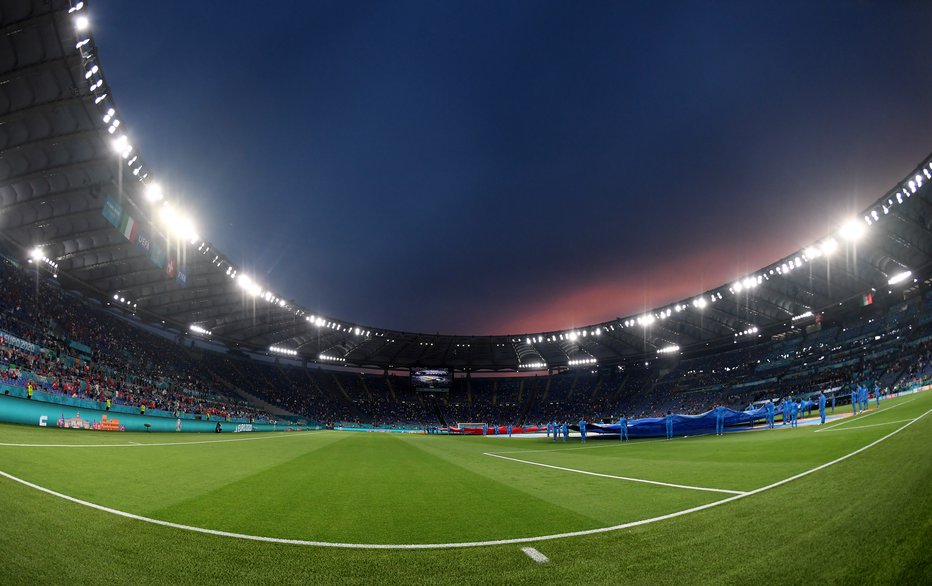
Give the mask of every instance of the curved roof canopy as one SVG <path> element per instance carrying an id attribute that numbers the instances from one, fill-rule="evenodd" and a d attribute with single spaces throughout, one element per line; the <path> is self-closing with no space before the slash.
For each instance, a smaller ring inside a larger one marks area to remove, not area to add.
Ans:
<path id="1" fill-rule="evenodd" d="M 133 147 L 108 85 L 86 17 L 86 2 L 0 0 L 0 233 L 5 247 L 20 256 L 34 255 L 38 263 L 89 294 L 133 310 L 146 319 L 161 320 L 249 350 L 275 352 L 325 363 L 387 368 L 436 365 L 471 370 L 532 370 L 621 363 L 786 330 L 786 326 L 875 289 L 910 286 L 914 278 L 927 276 L 932 258 L 931 156 L 924 161 L 859 216 L 812 245 L 732 282 L 649 312 L 569 330 L 490 336 L 433 335 L 384 329 L 312 313 L 293 301 L 282 299 L 244 274 L 208 241 L 201 238 L 158 189 L 153 172 Z"/>

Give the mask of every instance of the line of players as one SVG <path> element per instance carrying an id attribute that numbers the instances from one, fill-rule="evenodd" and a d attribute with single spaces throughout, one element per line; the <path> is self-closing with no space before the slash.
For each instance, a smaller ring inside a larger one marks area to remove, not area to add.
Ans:
<path id="1" fill-rule="evenodd" d="M 788 424 L 792 427 L 798 427 L 798 420 L 800 412 L 804 410 L 804 404 L 788 396 L 781 403 L 783 426 Z M 869 385 L 865 383 L 856 386 L 851 392 L 851 403 L 854 415 L 867 410 L 869 406 Z M 568 440 L 570 428 L 567 422 L 560 423 L 553 421 L 547 423 L 547 437 L 552 437 L 555 442 L 562 436 L 564 442 Z M 724 435 L 726 408 L 719 406 L 714 409 L 716 420 L 716 435 Z M 826 423 L 826 415 L 827 399 L 823 390 L 818 396 L 818 406 L 821 426 Z M 776 409 L 772 401 L 768 400 L 766 404 L 766 421 L 769 429 L 774 429 L 775 413 Z M 618 421 L 619 429 L 619 440 L 628 441 L 628 428 L 627 419 L 623 414 Z M 673 425 L 674 415 L 669 410 L 665 417 L 666 439 L 673 439 Z M 583 419 L 578 422 L 581 442 L 586 442 L 586 423 Z M 880 386 L 874 383 L 875 406 L 879 408 L 881 393 Z M 831 410 L 834 415 L 836 404 L 836 398 L 833 392 L 831 398 Z M 806 407 L 811 411 L 811 401 Z M 510 425 L 507 434 L 511 435 Z"/>

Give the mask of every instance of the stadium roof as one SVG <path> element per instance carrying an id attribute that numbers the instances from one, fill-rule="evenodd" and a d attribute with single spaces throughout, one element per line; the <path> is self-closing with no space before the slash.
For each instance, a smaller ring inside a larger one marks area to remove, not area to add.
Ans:
<path id="1" fill-rule="evenodd" d="M 159 320 L 244 349 L 282 354 L 324 363 L 384 368 L 443 366 L 472 370 L 533 370 L 613 364 L 776 333 L 840 303 L 859 301 L 865 294 L 902 289 L 929 275 L 932 258 L 932 219 L 929 186 L 932 182 L 932 157 L 926 159 L 859 216 L 808 247 L 731 282 L 640 315 L 626 316 L 576 329 L 491 336 L 438 335 L 389 330 L 310 312 L 297 301 L 280 299 L 266 284 L 256 282 L 201 236 L 181 210 L 185 204 L 158 190 L 156 174 L 136 151 L 107 82 L 81 2 L 0 0 L 0 26 L 3 32 L 0 66 L 0 230 L 5 248 L 22 258 L 33 256 L 38 264 L 90 295 L 134 311 L 145 319 Z"/>

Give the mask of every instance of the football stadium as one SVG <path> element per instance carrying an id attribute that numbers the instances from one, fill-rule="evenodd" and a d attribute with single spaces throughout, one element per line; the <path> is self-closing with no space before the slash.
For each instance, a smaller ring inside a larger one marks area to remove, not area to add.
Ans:
<path id="1" fill-rule="evenodd" d="M 238 236 L 200 233 L 184 195 L 170 189 L 173 170 L 149 164 L 108 82 L 95 33 L 105 2 L 1 0 L 0 13 L 0 359 L 0 582 L 7 584 L 74 583 L 419 583 L 508 584 L 599 581 L 645 584 L 815 583 L 932 584 L 932 457 L 932 154 L 894 163 L 901 173 L 876 178 L 884 187 L 803 243 L 787 238 L 780 254 L 713 282 L 607 319 L 471 335 L 431 333 L 329 311 L 317 291 L 281 293 L 282 276 L 220 248 Z M 430 289 L 450 270 L 412 257 L 399 264 L 412 287 Z M 525 250 L 512 250 L 519 263 L 535 263 Z M 569 275 L 547 268 L 552 280 L 570 280 Z M 377 304 L 378 287 L 360 282 Z M 650 255 L 648 244 L 624 254 Z"/>

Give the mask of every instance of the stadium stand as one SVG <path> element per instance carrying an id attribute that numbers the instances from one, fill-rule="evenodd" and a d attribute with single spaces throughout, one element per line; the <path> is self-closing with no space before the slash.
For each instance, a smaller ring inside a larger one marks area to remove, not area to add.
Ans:
<path id="1" fill-rule="evenodd" d="M 0 264 L 0 382 L 23 391 L 31 386 L 52 402 L 56 395 L 102 403 L 110 398 L 114 410 L 134 410 L 144 403 L 153 414 L 241 421 L 267 421 L 277 417 L 262 405 L 330 426 L 377 427 L 454 426 L 457 422 L 482 421 L 497 425 L 537 425 L 547 421 L 612 421 L 624 412 L 630 418 L 658 417 L 669 411 L 686 415 L 703 413 L 718 405 L 739 410 L 767 398 L 809 397 L 821 391 L 836 394 L 840 404 L 846 403 L 848 388 L 863 381 L 875 381 L 885 392 L 927 383 L 932 377 L 932 319 L 928 319 L 932 293 L 860 308 L 818 327 L 798 328 L 783 336 L 765 338 L 681 357 L 675 356 L 607 368 L 583 368 L 550 375 L 524 376 L 462 377 L 445 393 L 416 392 L 406 376 L 384 373 L 351 372 L 303 365 L 291 360 L 255 357 L 241 352 L 222 353 L 195 347 L 182 333 L 155 333 L 115 309 L 62 289 L 53 278 L 5 259 Z M 43 349 L 37 353 L 22 349 L 22 341 Z"/>

